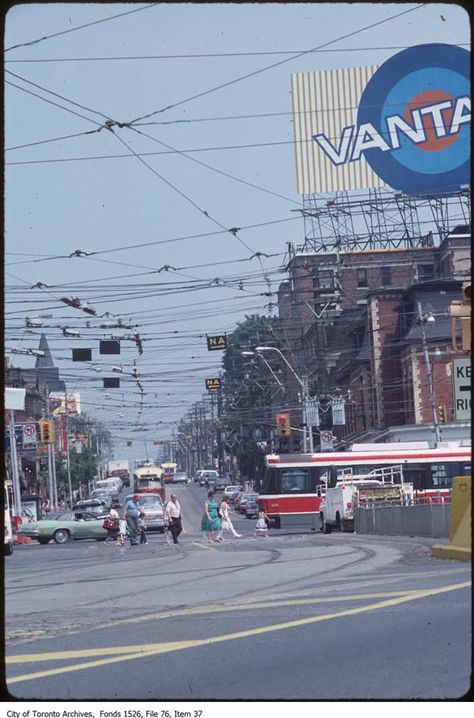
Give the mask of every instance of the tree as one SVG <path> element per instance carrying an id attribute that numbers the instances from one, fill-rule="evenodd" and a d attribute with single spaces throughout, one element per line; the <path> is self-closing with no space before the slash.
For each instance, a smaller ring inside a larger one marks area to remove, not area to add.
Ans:
<path id="1" fill-rule="evenodd" d="M 253 351 L 256 346 L 266 345 L 280 348 L 281 342 L 279 319 L 257 315 L 246 316 L 246 317 L 227 338 L 227 346 L 223 359 L 224 374 L 223 381 L 223 410 L 221 420 L 226 432 L 238 440 L 237 447 L 234 451 L 238 458 L 241 474 L 253 478 L 261 472 L 264 464 L 265 441 L 268 449 L 273 431 L 273 404 L 279 388 L 268 366 L 276 373 L 280 370 L 279 364 L 271 354 L 265 358 L 267 365 L 256 356 L 248 358 L 241 355 L 243 351 Z"/>

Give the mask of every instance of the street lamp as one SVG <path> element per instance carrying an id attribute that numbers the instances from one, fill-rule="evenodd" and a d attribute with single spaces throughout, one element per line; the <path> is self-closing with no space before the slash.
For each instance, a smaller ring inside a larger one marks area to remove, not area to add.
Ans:
<path id="1" fill-rule="evenodd" d="M 304 414 L 306 414 L 308 395 L 308 391 L 307 382 L 303 381 L 297 374 L 282 352 L 276 347 L 259 346 L 255 348 L 255 352 L 260 353 L 260 352 L 271 351 L 278 353 L 292 373 L 295 378 L 301 386 L 301 394 Z M 307 430 L 308 428 L 309 444 L 309 449 L 312 454 L 313 450 L 313 440 L 311 427 L 305 427 L 303 431 L 303 450 L 306 454 L 307 448 Z"/>
<path id="2" fill-rule="evenodd" d="M 244 357 L 253 357 L 257 356 L 261 358 L 271 373 L 276 382 L 280 387 L 280 388 L 284 389 L 284 386 L 277 376 L 273 370 L 271 366 L 261 354 L 256 351 L 255 352 L 249 351 L 244 351 L 240 353 Z"/>
<path id="3" fill-rule="evenodd" d="M 431 364 L 429 359 L 428 348 L 425 325 L 429 323 L 431 324 L 435 322 L 435 318 L 431 312 L 423 314 L 421 302 L 417 302 L 417 309 L 418 313 L 417 322 L 420 326 L 422 338 L 422 348 L 425 364 L 428 382 L 429 394 L 432 412 L 433 424 L 435 436 L 435 449 L 439 445 L 441 438 L 438 412 L 434 390 L 432 370 Z"/>

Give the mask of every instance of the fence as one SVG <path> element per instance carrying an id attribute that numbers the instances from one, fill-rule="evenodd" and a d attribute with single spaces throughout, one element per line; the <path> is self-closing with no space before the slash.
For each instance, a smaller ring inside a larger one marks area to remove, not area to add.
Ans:
<path id="1" fill-rule="evenodd" d="M 420 503 L 404 506 L 389 504 L 373 504 L 369 506 L 355 509 L 355 518 L 354 527 L 356 533 L 365 534 L 394 535 L 402 536 L 449 537 L 449 532 L 451 509 L 451 503 L 437 501 L 428 503 Z"/>

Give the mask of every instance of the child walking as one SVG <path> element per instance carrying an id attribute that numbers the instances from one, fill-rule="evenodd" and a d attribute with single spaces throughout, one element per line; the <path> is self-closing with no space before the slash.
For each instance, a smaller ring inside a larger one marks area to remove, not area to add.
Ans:
<path id="1" fill-rule="evenodd" d="M 257 522 L 255 527 L 254 536 L 256 537 L 260 536 L 264 536 L 268 539 L 268 526 L 269 520 L 264 511 L 261 508 L 258 513 L 258 517 Z"/>

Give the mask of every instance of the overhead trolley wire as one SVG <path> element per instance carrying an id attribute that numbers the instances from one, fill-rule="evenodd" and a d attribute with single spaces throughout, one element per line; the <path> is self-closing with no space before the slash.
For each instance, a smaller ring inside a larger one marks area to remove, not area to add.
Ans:
<path id="1" fill-rule="evenodd" d="M 317 50 L 320 50 L 330 45 L 391 21 L 421 8 L 426 4 L 421 4 L 409 9 L 375 22 L 334 39 L 308 50 L 300 52 L 292 56 L 239 77 L 169 105 L 165 107 L 133 119 L 127 124 L 133 124 L 181 105 L 242 81 L 297 59 Z"/>
<path id="2" fill-rule="evenodd" d="M 43 41 L 73 32 L 115 19 L 142 11 L 158 5 L 158 3 L 151 3 L 142 7 L 131 10 L 84 24 L 58 32 L 38 38 L 34 40 L 16 44 L 5 49 L 5 53 L 21 47 L 25 47 L 37 44 Z"/>

